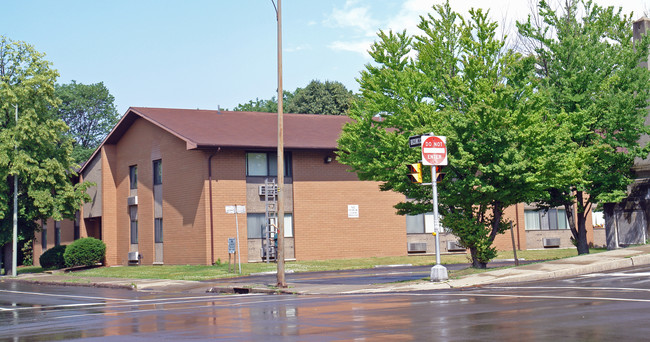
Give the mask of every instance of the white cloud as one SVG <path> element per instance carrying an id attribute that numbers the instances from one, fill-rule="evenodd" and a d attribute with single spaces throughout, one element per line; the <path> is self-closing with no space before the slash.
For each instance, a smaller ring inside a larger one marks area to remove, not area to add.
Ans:
<path id="1" fill-rule="evenodd" d="M 342 9 L 336 8 L 333 9 L 331 14 L 325 19 L 325 24 L 335 27 L 348 28 L 354 28 L 362 34 L 366 36 L 373 36 L 379 27 L 378 21 L 372 18 L 369 12 L 370 7 L 361 5 L 358 0 L 347 0 L 343 8 Z"/>
<path id="2" fill-rule="evenodd" d="M 424 16 L 432 11 L 432 6 L 440 2 L 429 0 L 406 0 L 397 15 L 389 20 L 385 28 L 395 31 L 393 32 L 400 32 L 405 29 L 411 34 L 417 33 L 417 25 L 420 21 L 420 15 Z"/>
<path id="3" fill-rule="evenodd" d="M 368 51 L 373 42 L 372 40 L 363 40 L 359 41 L 335 41 L 328 45 L 329 48 L 333 50 L 352 52 L 360 54 L 366 58 L 370 58 Z"/>
<path id="4" fill-rule="evenodd" d="M 312 48 L 308 45 L 302 44 L 304 45 L 300 45 L 291 47 L 284 47 L 283 50 L 290 53 L 292 52 L 296 52 L 305 50 L 309 50 Z"/>

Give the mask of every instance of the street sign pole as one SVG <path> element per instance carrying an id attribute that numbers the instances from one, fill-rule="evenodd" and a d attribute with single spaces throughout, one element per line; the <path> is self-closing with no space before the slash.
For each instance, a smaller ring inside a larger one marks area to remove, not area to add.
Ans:
<path id="1" fill-rule="evenodd" d="M 439 233 L 441 232 L 438 208 L 438 203 L 436 165 L 447 165 L 447 159 L 446 138 L 435 136 L 421 136 L 422 152 L 422 164 L 431 166 L 432 184 L 432 196 L 434 219 L 434 232 L 436 248 L 436 265 L 431 268 L 430 279 L 433 283 L 448 280 L 448 273 L 446 268 L 441 264 L 440 255 L 440 248 Z"/>

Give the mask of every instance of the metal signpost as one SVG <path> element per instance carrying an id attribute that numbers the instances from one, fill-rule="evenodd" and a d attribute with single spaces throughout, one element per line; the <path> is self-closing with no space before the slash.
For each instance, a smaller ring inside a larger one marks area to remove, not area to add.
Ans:
<path id="1" fill-rule="evenodd" d="M 434 231 L 436 247 L 436 265 L 431 268 L 430 280 L 436 282 L 444 281 L 448 279 L 448 273 L 446 268 L 441 264 L 440 257 L 440 245 L 439 238 L 440 228 L 438 208 L 438 203 L 436 166 L 447 165 L 447 158 L 446 137 L 442 136 L 421 136 L 422 160 L 422 164 L 431 166 L 433 201 L 434 225 Z"/>
<path id="2" fill-rule="evenodd" d="M 241 266 L 240 241 L 239 237 L 238 214 L 241 213 L 246 213 L 246 207 L 244 206 L 235 205 L 233 206 L 226 206 L 225 209 L 227 214 L 235 214 L 236 224 L 236 234 L 237 248 L 237 252 L 239 268 L 239 272 L 241 275 L 242 271 Z"/>

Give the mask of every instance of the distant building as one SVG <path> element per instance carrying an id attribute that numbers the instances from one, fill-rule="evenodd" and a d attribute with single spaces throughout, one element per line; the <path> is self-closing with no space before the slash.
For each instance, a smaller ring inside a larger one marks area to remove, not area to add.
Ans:
<path id="1" fill-rule="evenodd" d="M 633 169 L 635 176 L 634 182 L 628 188 L 628 197 L 618 203 L 609 203 L 604 205 L 605 223 L 607 234 L 607 249 L 614 249 L 634 244 L 645 244 L 650 230 L 650 159 L 637 159 L 634 164 Z M 638 40 L 650 31 L 650 19 L 644 17 L 633 23 L 633 40 Z M 642 68 L 650 68 L 650 56 L 638 65 Z M 642 146 L 650 143 L 650 137 L 646 135 L 641 137 L 640 142 Z M 645 125 L 650 125 L 650 116 L 646 116 Z"/>

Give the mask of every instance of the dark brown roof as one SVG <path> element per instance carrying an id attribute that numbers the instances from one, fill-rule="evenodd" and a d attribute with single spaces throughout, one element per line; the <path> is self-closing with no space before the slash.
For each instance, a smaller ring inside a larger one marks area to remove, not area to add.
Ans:
<path id="1" fill-rule="evenodd" d="M 171 109 L 164 108 L 131 107 L 109 134 L 102 144 L 116 144 L 136 119 L 142 118 L 158 126 L 186 142 L 188 149 L 234 148 L 249 149 L 271 149 L 277 147 L 277 113 L 242 112 L 215 110 Z M 309 114 L 283 114 L 284 130 L 284 149 L 302 149 L 335 150 L 337 146 L 337 142 L 343 125 L 351 120 L 346 116 L 315 115 Z"/>

